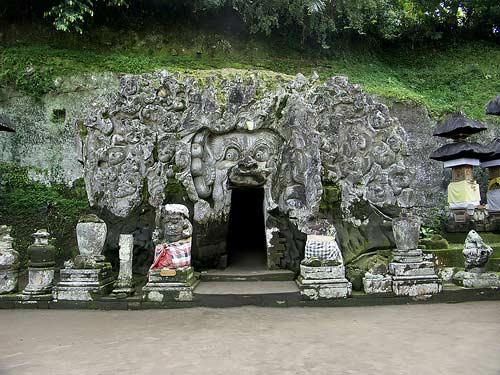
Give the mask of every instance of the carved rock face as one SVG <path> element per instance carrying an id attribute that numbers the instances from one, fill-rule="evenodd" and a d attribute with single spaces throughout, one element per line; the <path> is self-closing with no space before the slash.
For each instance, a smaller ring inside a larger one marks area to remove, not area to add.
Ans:
<path id="1" fill-rule="evenodd" d="M 356 85 L 350 85 L 345 77 L 333 77 L 324 82 L 298 75 L 295 79 L 286 78 L 271 89 L 258 76 L 222 78 L 210 76 L 201 84 L 198 78 L 161 73 L 122 77 L 120 93 L 98 99 L 84 122 L 88 132 L 82 142 L 86 186 L 91 205 L 106 208 L 116 216 L 126 218 L 144 202 L 144 192 L 149 203 L 157 209 L 166 202 L 165 188 L 174 178 L 181 183 L 194 206 L 194 219 L 200 223 L 221 218 L 229 213 L 231 187 L 259 187 L 264 188 L 267 212 L 277 208 L 281 213 L 302 221 L 318 216 L 323 180 L 336 184 L 342 189 L 341 204 L 345 219 L 356 225 L 358 221 L 349 209 L 358 201 L 363 200 L 380 207 L 398 204 L 411 181 L 412 167 L 405 163 L 405 134 L 396 119 L 390 117 L 387 107 L 376 102 Z"/>
<path id="2" fill-rule="evenodd" d="M 211 134 L 206 137 L 204 145 L 198 143 L 192 145 L 192 152 L 193 156 L 191 169 L 195 180 L 195 186 L 200 196 L 207 196 L 209 187 L 214 185 L 219 189 L 228 189 L 223 185 L 229 183 L 234 186 L 249 187 L 257 187 L 265 184 L 277 160 L 280 142 L 279 137 L 271 131 L 260 130 L 253 132 L 235 132 L 219 135 Z"/>

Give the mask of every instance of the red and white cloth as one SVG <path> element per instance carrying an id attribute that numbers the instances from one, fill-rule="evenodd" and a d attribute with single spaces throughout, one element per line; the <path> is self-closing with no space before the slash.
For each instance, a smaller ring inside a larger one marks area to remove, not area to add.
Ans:
<path id="1" fill-rule="evenodd" d="M 158 244 L 155 248 L 155 252 L 154 261 L 150 269 L 151 270 L 166 268 L 172 268 L 174 269 L 183 267 L 187 267 L 191 265 L 191 238 L 171 243 Z"/>

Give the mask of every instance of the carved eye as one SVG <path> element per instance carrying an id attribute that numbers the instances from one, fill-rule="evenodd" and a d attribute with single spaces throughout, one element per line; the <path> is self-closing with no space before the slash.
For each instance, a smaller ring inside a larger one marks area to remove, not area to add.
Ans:
<path id="1" fill-rule="evenodd" d="M 238 150 L 234 148 L 228 148 L 225 155 L 225 160 L 232 161 L 236 161 L 238 160 L 240 155 Z"/>
<path id="2" fill-rule="evenodd" d="M 268 160 L 269 158 L 269 150 L 265 147 L 260 147 L 255 151 L 254 158 L 259 162 L 264 162 Z"/>

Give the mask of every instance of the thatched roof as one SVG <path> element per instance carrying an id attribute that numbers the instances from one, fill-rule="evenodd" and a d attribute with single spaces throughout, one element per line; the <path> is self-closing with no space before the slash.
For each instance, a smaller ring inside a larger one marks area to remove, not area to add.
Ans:
<path id="1" fill-rule="evenodd" d="M 481 157 L 481 161 L 483 162 L 491 160 L 495 160 L 500 159 L 500 137 L 496 137 L 490 144 L 487 145 L 488 150 L 489 148 L 490 153 L 489 155 L 485 155 Z"/>
<path id="2" fill-rule="evenodd" d="M 454 113 L 449 115 L 443 120 L 438 123 L 436 129 L 432 135 L 436 136 L 455 139 L 458 138 L 463 138 L 468 136 L 482 131 L 488 129 L 485 125 L 480 122 L 466 118 L 464 114 L 460 113 Z"/>
<path id="3" fill-rule="evenodd" d="M 498 95 L 498 96 L 490 101 L 487 105 L 486 110 L 486 114 L 495 115 L 500 116 L 500 95 Z"/>
<path id="4" fill-rule="evenodd" d="M 470 142 L 454 142 L 440 147 L 431 154 L 429 158 L 440 161 L 445 161 L 457 159 L 462 158 L 469 158 L 482 159 L 492 154 L 492 152 L 489 147 L 487 147 L 478 143 Z"/>

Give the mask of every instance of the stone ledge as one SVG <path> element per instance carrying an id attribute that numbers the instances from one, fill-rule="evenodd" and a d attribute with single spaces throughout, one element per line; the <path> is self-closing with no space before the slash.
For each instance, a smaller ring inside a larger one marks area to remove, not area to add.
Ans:
<path id="1" fill-rule="evenodd" d="M 119 299 L 113 299 L 109 297 L 102 297 L 93 301 L 23 301 L 15 295 L 0 295 L 0 309 L 69 309 L 92 310 L 127 310 L 208 307 L 220 308 L 225 307 L 234 307 L 247 305 L 271 307 L 291 307 L 295 306 L 328 307 L 355 307 L 385 305 L 417 304 L 428 303 L 455 303 L 492 300 L 493 301 L 500 301 L 500 288 L 489 288 L 477 289 L 460 287 L 452 284 L 445 284 L 441 293 L 435 294 L 426 299 L 408 296 L 397 296 L 393 293 L 373 294 L 366 294 L 362 292 L 353 292 L 352 296 L 347 298 L 318 300 L 314 301 L 301 301 L 299 293 L 294 293 L 293 295 L 271 294 L 265 296 L 257 295 L 251 298 L 247 296 L 220 296 L 220 298 L 211 297 L 210 299 L 200 298 L 196 295 L 192 302 L 162 302 L 164 303 L 141 301 L 138 296 Z"/>

